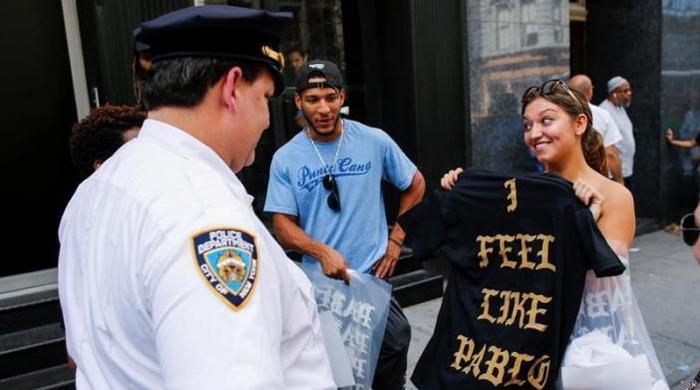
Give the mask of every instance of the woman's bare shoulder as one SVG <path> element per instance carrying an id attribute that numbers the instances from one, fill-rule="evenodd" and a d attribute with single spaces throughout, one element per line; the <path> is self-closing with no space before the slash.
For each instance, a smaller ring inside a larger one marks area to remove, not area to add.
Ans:
<path id="1" fill-rule="evenodd" d="M 600 188 L 599 190 L 605 198 L 606 203 L 610 203 L 619 206 L 626 206 L 633 207 L 634 203 L 631 192 L 623 185 L 610 179 L 602 177 Z"/>
<path id="2" fill-rule="evenodd" d="M 630 246 L 634 237 L 635 231 L 635 221 L 634 202 L 631 192 L 623 185 L 607 178 L 603 178 L 598 189 L 604 197 L 604 201 L 602 209 L 601 217 L 598 222 L 599 227 L 604 236 L 609 240 L 618 240 Z"/>

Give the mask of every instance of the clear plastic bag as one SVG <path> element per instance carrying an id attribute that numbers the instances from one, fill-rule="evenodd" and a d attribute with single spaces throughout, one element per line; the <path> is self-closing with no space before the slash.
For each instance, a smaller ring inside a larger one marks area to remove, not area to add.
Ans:
<path id="1" fill-rule="evenodd" d="M 618 243 L 610 244 L 628 269 L 619 276 L 598 278 L 592 271 L 588 271 L 579 313 L 562 363 L 558 387 L 567 390 L 604 390 L 611 389 L 660 390 L 669 388 L 644 323 L 641 313 L 631 286 L 627 247 Z"/>
<path id="2" fill-rule="evenodd" d="M 349 358 L 356 384 L 352 389 L 370 389 L 381 347 L 390 307 L 391 285 L 371 275 L 348 270 L 351 278 L 349 285 L 345 285 L 342 281 L 329 278 L 322 273 L 320 266 L 312 264 L 302 264 L 301 267 L 313 284 L 319 313 L 330 311 L 340 326 L 339 331 Z"/>

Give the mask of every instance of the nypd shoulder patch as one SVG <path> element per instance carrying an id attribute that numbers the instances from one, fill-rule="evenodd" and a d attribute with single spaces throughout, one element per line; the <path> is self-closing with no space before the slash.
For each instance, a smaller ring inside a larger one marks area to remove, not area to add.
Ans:
<path id="1" fill-rule="evenodd" d="M 243 308 L 253 293 L 259 273 L 259 261 L 256 248 L 255 236 L 241 229 L 225 227 L 204 231 L 193 236 L 193 246 L 197 268 L 207 283 L 218 296 L 233 309 L 237 311 Z"/>

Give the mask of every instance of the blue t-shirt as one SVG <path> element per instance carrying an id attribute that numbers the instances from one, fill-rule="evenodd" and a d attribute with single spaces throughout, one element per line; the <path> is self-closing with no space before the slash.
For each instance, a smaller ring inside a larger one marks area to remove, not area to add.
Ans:
<path id="1" fill-rule="evenodd" d="M 399 189 L 404 190 L 410 186 L 417 168 L 390 137 L 380 129 L 372 128 L 355 121 L 343 120 L 344 134 L 335 166 L 331 167 L 341 138 L 325 143 L 316 142 L 316 147 L 336 179 L 341 207 L 339 213 L 329 208 L 327 201 L 330 191 L 324 188 L 322 181 L 326 171 L 309 138 L 303 130 L 275 153 L 271 165 L 267 195 L 264 210 L 268 212 L 297 216 L 301 228 L 314 240 L 327 244 L 341 253 L 351 269 L 367 273 L 386 251 L 388 232 L 381 185 L 382 179 L 387 180 Z M 304 255 L 303 262 L 318 263 L 313 259 Z"/>

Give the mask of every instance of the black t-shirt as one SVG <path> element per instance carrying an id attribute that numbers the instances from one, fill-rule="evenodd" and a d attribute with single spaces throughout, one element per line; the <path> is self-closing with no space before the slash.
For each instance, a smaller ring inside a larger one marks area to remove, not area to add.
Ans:
<path id="1" fill-rule="evenodd" d="M 624 271 L 624 266 L 602 237 L 589 210 L 576 199 L 570 183 L 554 175 L 542 174 L 501 175 L 479 170 L 469 170 L 462 174 L 456 186 L 449 192 L 436 191 L 398 220 L 407 233 L 407 241 L 418 257 L 423 257 L 438 248 L 450 259 L 452 269 L 434 332 L 413 373 L 412 380 L 419 389 L 488 389 L 507 386 L 541 389 L 553 388 L 567 343 L 579 309 L 586 270 L 592 268 L 598 276 L 618 275 Z"/>

